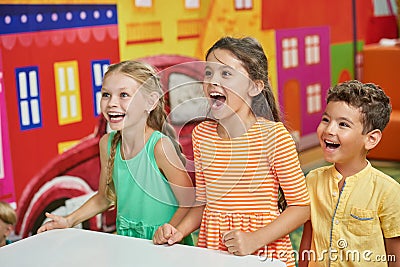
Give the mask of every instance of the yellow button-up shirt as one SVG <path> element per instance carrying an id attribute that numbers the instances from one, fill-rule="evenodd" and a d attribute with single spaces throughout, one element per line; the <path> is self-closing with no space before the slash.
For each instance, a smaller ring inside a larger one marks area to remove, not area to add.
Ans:
<path id="1" fill-rule="evenodd" d="M 387 262 L 395 260 L 386 256 L 384 238 L 391 238 L 400 236 L 400 184 L 390 177 L 375 168 L 368 162 L 368 166 L 355 175 L 346 178 L 345 183 L 340 192 L 338 185 L 343 176 L 332 166 L 322 167 L 312 171 L 307 176 L 306 181 L 311 201 L 311 222 L 313 230 L 311 250 L 299 256 L 311 258 L 309 266 L 387 266 Z"/>

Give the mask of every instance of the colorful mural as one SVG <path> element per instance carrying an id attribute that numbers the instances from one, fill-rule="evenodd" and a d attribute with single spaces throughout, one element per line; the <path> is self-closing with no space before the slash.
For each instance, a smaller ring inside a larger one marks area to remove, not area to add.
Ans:
<path id="1" fill-rule="evenodd" d="M 0 45 L 2 68 L 2 108 L 3 157 L 5 161 L 5 178 L 0 180 L 2 185 L 0 198 L 12 202 L 17 201 L 16 205 L 19 212 L 19 220 L 17 230 L 25 231 L 25 227 L 32 228 L 45 207 L 61 199 L 70 198 L 72 194 L 49 195 L 56 188 L 61 189 L 67 178 L 54 180 L 57 176 L 44 180 L 47 165 L 71 145 L 94 132 L 99 113 L 98 105 L 102 76 L 109 63 L 119 61 L 117 17 L 116 5 L 1 5 Z M 97 188 L 98 171 L 92 175 L 76 174 L 68 179 L 75 180 L 75 196 L 85 193 L 89 193 Z M 65 168 L 65 164 L 51 167 L 59 170 Z M 53 174 L 61 175 L 53 170 Z M 85 162 L 83 156 L 80 161 Z"/>
<path id="2" fill-rule="evenodd" d="M 0 8 L 0 199 L 13 203 L 20 217 L 15 233 L 23 237 L 33 234 L 43 221 L 45 210 L 67 213 L 84 201 L 82 196 L 91 194 L 97 189 L 99 166 L 97 141 L 106 131 L 106 125 L 99 113 L 98 105 L 102 76 L 108 65 L 121 60 L 134 59 L 144 60 L 163 70 L 163 83 L 169 109 L 173 108 L 177 96 L 181 102 L 199 94 L 200 90 L 191 87 L 183 90 L 198 90 L 189 94 L 181 94 L 170 91 L 178 81 L 192 81 L 200 78 L 188 68 L 168 68 L 183 63 L 203 60 L 207 49 L 221 36 L 253 36 L 261 42 L 269 59 L 269 72 L 271 84 L 284 116 L 285 122 L 302 150 L 317 145 L 315 130 L 324 107 L 324 98 L 330 85 L 355 77 L 361 77 L 362 56 L 361 52 L 371 28 L 371 18 L 399 12 L 394 0 L 383 1 L 347 0 L 309 0 L 305 5 L 303 0 L 182 0 L 178 1 L 158 0 L 57 0 L 51 1 L 35 0 L 2 1 Z M 190 133 L 195 124 L 182 122 L 182 116 L 175 114 L 169 117 L 179 136 L 187 158 L 192 158 Z M 112 214 L 92 219 L 83 227 L 105 231 L 112 230 Z M 384 28 L 385 24 L 377 24 L 377 29 Z"/>

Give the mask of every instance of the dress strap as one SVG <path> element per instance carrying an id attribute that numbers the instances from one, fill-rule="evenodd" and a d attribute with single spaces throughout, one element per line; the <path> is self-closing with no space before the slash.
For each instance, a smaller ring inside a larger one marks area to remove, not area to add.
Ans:
<path id="1" fill-rule="evenodd" d="M 149 138 L 145 145 L 146 154 L 147 154 L 150 161 L 153 167 L 153 168 L 158 169 L 154 153 L 155 146 L 160 139 L 167 136 L 158 131 L 154 131 L 150 137 Z"/>

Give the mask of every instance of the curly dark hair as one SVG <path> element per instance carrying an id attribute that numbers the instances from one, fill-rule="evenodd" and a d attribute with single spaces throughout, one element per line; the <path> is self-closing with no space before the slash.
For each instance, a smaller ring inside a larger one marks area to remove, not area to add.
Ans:
<path id="1" fill-rule="evenodd" d="M 359 108 L 362 116 L 363 134 L 365 134 L 376 129 L 383 131 L 389 121 L 392 109 L 389 98 L 385 93 L 380 86 L 373 83 L 363 83 L 357 80 L 351 80 L 339 84 L 329 89 L 327 97 L 327 103 L 334 101 L 342 101 L 355 108 Z"/>

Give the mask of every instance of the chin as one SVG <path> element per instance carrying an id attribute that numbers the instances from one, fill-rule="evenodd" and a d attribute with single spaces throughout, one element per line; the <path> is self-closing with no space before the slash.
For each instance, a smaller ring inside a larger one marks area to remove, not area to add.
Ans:
<path id="1" fill-rule="evenodd" d="M 330 155 L 324 155 L 324 160 L 330 163 L 334 163 L 337 161 Z"/>
<path id="2" fill-rule="evenodd" d="M 329 159 L 325 159 L 325 161 L 329 162 L 328 163 L 334 164 L 337 162 L 335 160 Z"/>
<path id="3" fill-rule="evenodd" d="M 214 119 L 219 120 L 224 118 L 225 117 L 223 113 L 218 111 L 213 111 L 212 109 L 211 114 L 213 118 Z"/>
<path id="4" fill-rule="evenodd" d="M 123 129 L 122 128 L 121 125 L 111 124 L 109 124 L 110 129 L 114 131 L 118 131 Z"/>

